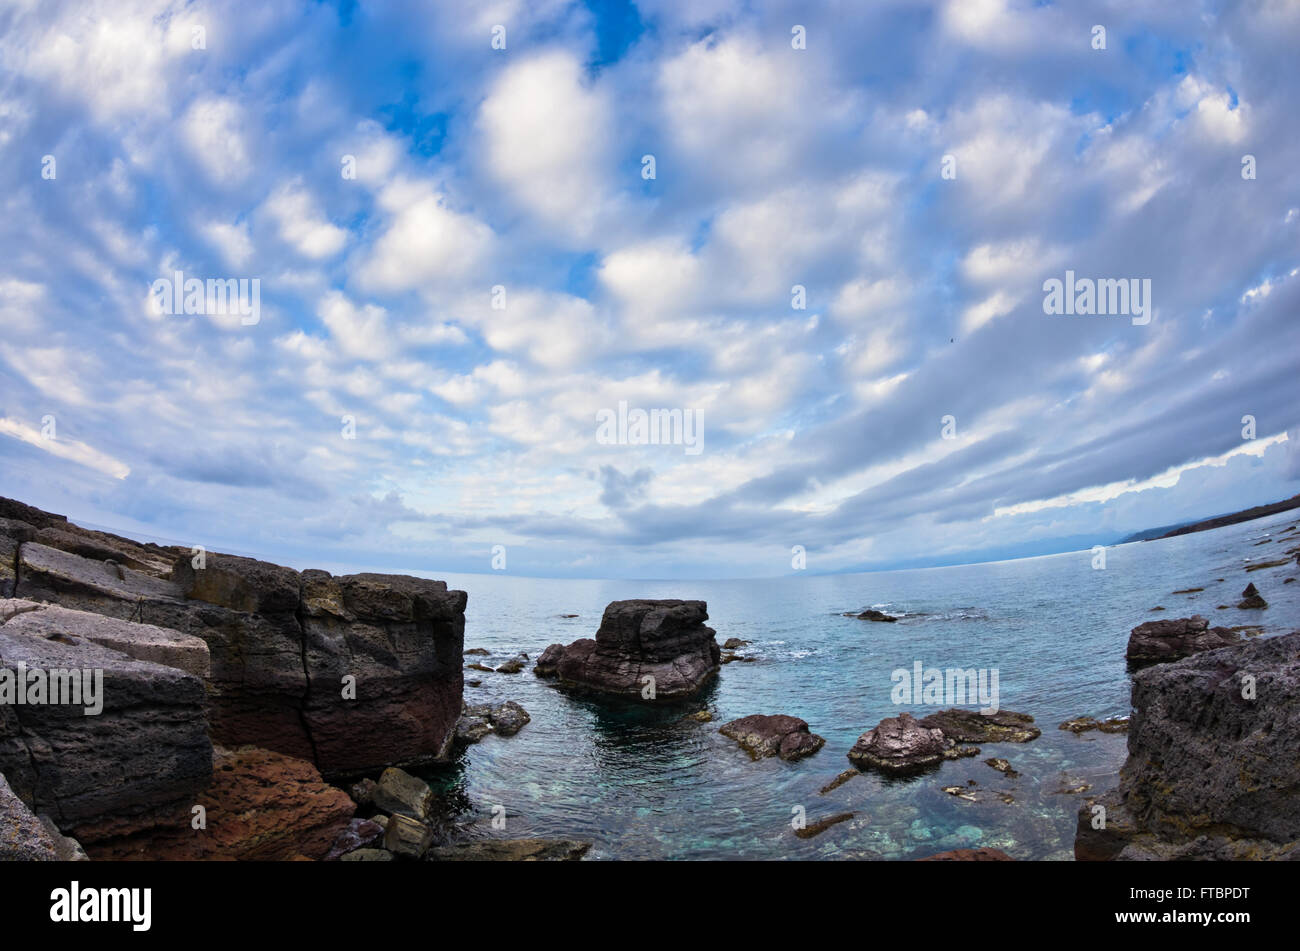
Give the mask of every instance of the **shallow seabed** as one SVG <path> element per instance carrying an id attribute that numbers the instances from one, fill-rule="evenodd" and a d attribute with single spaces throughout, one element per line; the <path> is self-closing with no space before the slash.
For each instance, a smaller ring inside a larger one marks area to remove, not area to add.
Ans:
<path id="1" fill-rule="evenodd" d="M 1296 564 L 1246 573 L 1246 565 L 1276 558 L 1299 541 L 1276 542 L 1279 532 L 1297 522 L 1294 512 L 1218 530 L 1110 548 L 1105 570 L 1093 570 L 1091 552 L 972 566 L 754 581 L 648 582 L 551 580 L 487 576 L 449 577 L 449 584 L 469 591 L 465 647 L 487 647 L 491 666 L 522 650 L 535 659 L 546 644 L 593 636 L 606 602 L 631 597 L 705 599 L 720 643 L 733 636 L 753 642 L 738 652 L 756 660 L 725 665 L 715 683 L 691 703 L 645 708 L 611 705 L 569 696 L 527 671 L 516 675 L 469 671 L 468 702 L 520 701 L 533 720 L 514 738 L 489 737 L 462 752 L 454 764 L 422 772 L 442 794 L 444 808 L 473 835 L 570 837 L 594 842 L 589 859 L 910 859 L 958 847 L 992 846 L 1021 859 L 1071 860 L 1076 811 L 1084 795 L 1110 788 L 1125 757 L 1125 735 L 1061 732 L 1057 723 L 1074 716 L 1127 716 L 1130 680 L 1123 655 L 1129 630 L 1145 620 L 1202 614 L 1218 625 L 1261 624 L 1265 636 L 1300 628 L 1300 582 L 1282 583 L 1300 573 Z M 1028 744 L 985 744 L 979 757 L 946 762 L 933 772 L 898 780 L 865 773 L 823 796 L 818 790 L 851 765 L 845 755 L 861 732 L 906 709 L 919 717 L 940 707 L 900 707 L 891 702 L 891 672 L 920 660 L 927 667 L 998 668 L 1001 708 L 1032 714 L 1044 735 Z M 755 761 L 716 731 L 726 721 L 756 712 L 802 716 L 828 743 L 818 754 L 797 763 Z M 809 821 L 847 810 L 857 815 L 808 840 L 794 836 L 790 823 L 798 806 Z M 1237 611 L 1240 592 L 1252 580 L 1271 604 L 1265 611 Z M 902 617 L 895 625 L 841 616 L 869 606 Z M 1011 780 L 983 763 L 989 757 L 1004 757 L 1021 776 Z M 715 714 L 711 724 L 681 719 L 704 706 Z M 965 786 L 977 801 L 951 796 L 941 787 Z M 495 807 L 504 807 L 505 829 L 491 827 Z M 1188 596 L 1171 593 L 1191 586 L 1206 589 Z"/>

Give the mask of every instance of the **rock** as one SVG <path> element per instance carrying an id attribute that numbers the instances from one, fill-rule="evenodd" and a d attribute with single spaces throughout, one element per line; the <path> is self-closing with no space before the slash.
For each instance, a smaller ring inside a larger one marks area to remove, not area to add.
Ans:
<path id="1" fill-rule="evenodd" d="M 68 623 L 55 628 L 32 628 L 26 633 L 11 633 L 29 614 L 12 615 L 0 628 L 0 698 L 6 681 L 12 690 L 20 664 L 26 666 L 30 689 L 32 672 L 74 671 L 83 676 L 71 682 L 89 689 L 76 703 L 55 703 L 15 704 L 12 695 L 0 702 L 0 769 L 16 795 L 87 846 L 110 830 L 143 828 L 181 808 L 188 809 L 212 776 L 212 747 L 207 730 L 204 685 L 200 678 L 176 668 L 139 660 L 95 644 L 77 634 L 78 612 L 67 612 Z M 99 713 L 87 715 L 96 705 L 103 705 Z"/>
<path id="2" fill-rule="evenodd" d="M 1267 603 L 1260 594 L 1253 583 L 1249 583 L 1242 593 L 1243 600 L 1238 603 L 1237 609 L 1264 609 L 1268 607 Z"/>
<path id="3" fill-rule="evenodd" d="M 566 647 L 557 665 L 558 678 L 563 686 L 632 699 L 676 699 L 692 695 L 719 672 L 720 649 L 714 637 L 714 631 L 703 623 L 708 618 L 706 602 L 671 600 L 630 600 L 612 602 L 607 606 L 595 639 L 579 639 Z"/>
<path id="4" fill-rule="evenodd" d="M 857 619 L 863 619 L 878 622 L 897 622 L 897 618 L 873 609 L 869 609 L 857 615 Z"/>
<path id="5" fill-rule="evenodd" d="M 682 718 L 685 721 L 702 722 L 700 723 L 711 722 L 714 718 L 714 714 L 709 709 L 705 709 L 686 715 Z"/>
<path id="6" fill-rule="evenodd" d="M 539 657 L 534 667 L 534 674 L 539 677 L 552 677 L 557 674 L 558 664 L 564 653 L 564 645 L 556 643 L 546 647 Z"/>
<path id="7" fill-rule="evenodd" d="M 383 771 L 371 800 L 375 808 L 394 815 L 402 815 L 421 820 L 427 819 L 433 808 L 435 800 L 432 790 L 427 783 L 399 768 L 391 767 Z"/>
<path id="8" fill-rule="evenodd" d="M 725 724 L 718 730 L 721 734 L 736 741 L 755 759 L 776 755 L 787 762 L 802 758 L 817 752 L 825 743 L 824 738 L 810 732 L 807 722 L 799 718 L 786 715 L 750 715 Z"/>
<path id="9" fill-rule="evenodd" d="M 985 764 L 1011 778 L 1017 778 L 1021 774 L 1013 768 L 1007 759 L 1001 758 L 990 758 L 983 761 Z"/>
<path id="10" fill-rule="evenodd" d="M 883 719 L 877 726 L 862 734 L 847 755 L 851 762 L 860 768 L 873 767 L 888 773 L 907 773 L 924 769 L 942 762 L 945 745 L 944 733 L 938 729 L 925 727 L 909 713 L 904 712 L 897 717 Z"/>
<path id="11" fill-rule="evenodd" d="M 210 668 L 209 649 L 202 639 L 159 626 L 124 621 L 90 612 L 73 610 L 55 605 L 23 601 L 0 601 L 0 618 L 9 617 L 3 622 L 5 633 L 47 637 L 63 634 L 72 634 L 135 659 L 177 668 L 200 678 L 208 677 Z"/>
<path id="12" fill-rule="evenodd" d="M 855 816 L 855 812 L 845 812 L 830 816 L 809 824 L 801 828 L 794 828 L 794 833 L 797 837 L 805 839 L 814 837 L 834 825 L 849 820 Z"/>
<path id="13" fill-rule="evenodd" d="M 1026 714 L 1003 710 L 992 714 L 982 714 L 977 711 L 958 708 L 948 710 L 928 715 L 920 721 L 922 727 L 941 730 L 944 736 L 955 742 L 987 743 L 992 742 L 1028 742 L 1040 736 L 1042 731 L 1033 725 L 1034 718 Z"/>
<path id="14" fill-rule="evenodd" d="M 1290 558 L 1284 558 L 1282 559 L 1273 560 L 1263 562 L 1246 567 L 1246 572 L 1250 572 L 1290 564 Z"/>
<path id="15" fill-rule="evenodd" d="M 0 537 L 18 545 L 15 596 L 129 621 L 139 621 L 202 639 L 209 649 L 209 718 L 214 738 L 228 745 L 251 744 L 314 761 L 325 773 L 356 774 L 387 766 L 445 760 L 449 754 L 461 698 L 465 594 L 436 581 L 397 575 L 361 574 L 336 577 L 322 571 L 301 572 L 253 559 L 208 552 L 199 565 L 189 549 L 146 545 L 70 525 L 66 520 L 9 500 L 0 500 L 0 510 L 22 515 L 20 520 L 0 516 Z M 354 678 L 355 698 L 343 696 L 344 677 Z"/>
<path id="16" fill-rule="evenodd" d="M 373 804 L 375 792 L 379 786 L 372 778 L 363 778 L 352 785 L 349 790 L 349 794 L 359 807 L 367 807 Z"/>
<path id="17" fill-rule="evenodd" d="M 476 688 L 481 687 L 483 681 L 476 679 L 465 680 L 465 686 L 467 687 Z"/>
<path id="18" fill-rule="evenodd" d="M 479 742 L 482 738 L 491 733 L 493 729 L 490 723 L 485 716 L 472 716 L 464 714 L 458 720 L 456 736 L 457 741 L 466 745 Z"/>
<path id="19" fill-rule="evenodd" d="M 494 669 L 496 673 L 515 674 L 521 672 L 525 667 L 527 660 L 526 654 L 509 659 Z"/>
<path id="20" fill-rule="evenodd" d="M 1247 641 L 1145 669 L 1133 676 L 1128 754 L 1117 789 L 1082 804 L 1074 851 L 1077 859 L 1300 859 L 1300 810 L 1296 810 L 1296 766 L 1300 720 L 1300 631 L 1286 635 Z M 1094 806 L 1105 807 L 1105 829 L 1093 829 Z M 1243 675 L 1254 677 L 1253 700 L 1243 696 Z"/>
<path id="21" fill-rule="evenodd" d="M 947 786 L 942 788 L 942 791 L 957 798 L 972 802 L 978 802 L 977 796 L 966 787 L 960 786 Z"/>
<path id="22" fill-rule="evenodd" d="M 819 794 L 824 795 L 830 792 L 857 776 L 862 775 L 858 769 L 854 768 L 845 771 L 841 773 L 820 789 Z"/>
<path id="23" fill-rule="evenodd" d="M 581 859 L 591 847 L 591 843 L 565 839 L 522 838 L 518 839 L 485 839 L 431 848 L 426 857 L 432 861 L 575 861 Z"/>
<path id="24" fill-rule="evenodd" d="M 734 650 L 738 648 L 750 645 L 750 641 L 737 638 L 728 638 L 722 645 L 722 650 Z"/>
<path id="25" fill-rule="evenodd" d="M 964 848 L 941 852 L 916 861 L 1013 861 L 1012 857 L 1000 850 L 992 848 L 982 847 L 980 848 Z"/>
<path id="26" fill-rule="evenodd" d="M 384 836 L 384 848 L 396 855 L 418 859 L 424 856 L 433 840 L 435 832 L 426 825 L 404 815 L 395 814 L 390 817 Z"/>
<path id="27" fill-rule="evenodd" d="M 354 817 L 339 835 L 325 857 L 327 861 L 337 860 L 350 853 L 379 841 L 385 832 L 385 827 L 373 821 Z"/>
<path id="28" fill-rule="evenodd" d="M 24 802 L 13 792 L 4 776 L 0 773 L 0 861 L 59 861 L 61 857 L 61 844 L 51 829 L 33 814 Z"/>
<path id="29" fill-rule="evenodd" d="M 466 669 L 469 669 L 484 672 L 496 672 L 496 669 L 488 665 L 476 662 L 466 665 Z"/>
<path id="30" fill-rule="evenodd" d="M 498 735 L 507 737 L 512 736 L 519 732 L 531 719 L 528 713 L 520 704 L 512 700 L 494 705 L 489 711 L 488 719 L 492 727 Z"/>
<path id="31" fill-rule="evenodd" d="M 129 834 L 106 837 L 85 845 L 92 859 L 198 860 L 207 859 L 278 861 L 303 856 L 313 860 L 325 858 L 352 821 L 356 806 L 344 791 L 325 783 L 313 763 L 263 749 L 246 747 L 232 750 L 216 749 L 212 762 L 212 782 L 189 802 L 204 807 L 206 829 L 193 829 L 191 804 L 186 804 L 167 821 Z"/>
<path id="32" fill-rule="evenodd" d="M 1062 722 L 1057 729 L 1066 730 L 1077 734 L 1093 730 L 1098 730 L 1105 733 L 1120 733 L 1128 731 L 1129 723 L 1128 718 L 1116 717 L 1100 721 L 1090 716 L 1081 716 Z"/>
<path id="33" fill-rule="evenodd" d="M 1228 629 L 1219 627 L 1210 628 L 1207 620 L 1199 615 L 1188 618 L 1175 618 L 1146 622 L 1132 629 L 1126 652 L 1126 658 L 1133 663 L 1153 663 L 1174 660 L 1205 650 L 1213 649 L 1237 642 L 1240 638 Z"/>
<path id="34" fill-rule="evenodd" d="M 1204 587 L 1194 587 L 1192 588 L 1176 590 L 1171 593 L 1175 594 L 1190 594 L 1204 591 Z"/>
<path id="35" fill-rule="evenodd" d="M 491 652 L 485 648 L 477 647 L 468 649 L 463 652 L 463 656 L 488 656 Z"/>
<path id="36" fill-rule="evenodd" d="M 375 861 L 393 861 L 396 857 L 393 853 L 381 848 L 363 848 L 343 854 L 340 858 L 341 861 L 354 861 L 358 862 Z"/>

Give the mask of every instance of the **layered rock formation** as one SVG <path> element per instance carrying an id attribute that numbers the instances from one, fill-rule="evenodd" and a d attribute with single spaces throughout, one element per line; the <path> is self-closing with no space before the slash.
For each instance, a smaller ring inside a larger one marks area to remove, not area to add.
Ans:
<path id="1" fill-rule="evenodd" d="M 1082 804 L 1074 852 L 1079 860 L 1134 859 L 1300 859 L 1300 791 L 1296 773 L 1300 749 L 1300 632 L 1274 638 L 1252 640 L 1148 668 L 1134 675 L 1127 758 L 1117 789 Z"/>
<path id="2" fill-rule="evenodd" d="M 1227 646 L 1239 642 L 1240 636 L 1229 629 L 1220 627 L 1210 628 L 1207 620 L 1199 615 L 1188 618 L 1165 619 L 1143 623 L 1132 629 L 1126 652 L 1126 659 L 1135 664 L 1158 663 L 1180 659 L 1201 651 Z"/>
<path id="3" fill-rule="evenodd" d="M 246 558 L 144 544 L 71 525 L 64 518 L 4 498 L 0 501 L 0 592 L 152 626 L 158 660 L 180 662 L 160 629 L 200 638 L 208 646 L 208 710 L 213 738 L 229 746 L 250 744 L 309 760 L 326 774 L 359 773 L 392 764 L 434 761 L 448 756 L 461 706 L 465 592 L 449 591 L 443 582 L 393 575 L 361 574 L 337 577 L 322 571 L 303 572 Z"/>
<path id="4" fill-rule="evenodd" d="M 202 651 L 182 635 L 160 639 L 156 630 L 146 629 L 138 639 L 93 615 L 48 609 L 11 599 L 0 603 L 0 678 L 19 686 L 25 678 L 30 693 L 35 677 L 47 679 L 47 692 L 40 702 L 21 702 L 13 695 L 0 704 L 0 769 L 15 794 L 39 813 L 48 814 L 58 827 L 87 845 L 104 836 L 144 828 L 191 805 L 212 776 L 212 746 L 208 735 L 204 684 L 194 673 L 124 654 L 136 648 L 143 655 L 172 652 L 197 665 Z M 52 693 L 56 678 L 60 683 L 60 703 Z M 83 634 L 115 644 L 111 650 Z"/>
<path id="5" fill-rule="evenodd" d="M 580 639 L 565 647 L 550 645 L 539 659 L 535 672 L 542 677 L 552 670 L 563 686 L 632 699 L 673 699 L 693 695 L 719 671 L 721 651 L 710 628 L 704 624 L 708 617 L 706 602 L 673 600 L 629 600 L 612 602 L 606 607 L 595 639 Z"/>

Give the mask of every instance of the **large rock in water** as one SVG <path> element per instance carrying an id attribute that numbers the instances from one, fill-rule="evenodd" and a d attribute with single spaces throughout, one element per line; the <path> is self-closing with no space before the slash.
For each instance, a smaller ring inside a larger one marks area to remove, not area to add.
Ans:
<path id="1" fill-rule="evenodd" d="M 208 735 L 203 681 L 191 673 L 111 650 L 78 635 L 77 612 L 67 612 L 59 626 L 45 629 L 22 623 L 34 613 L 0 614 L 0 711 L 0 769 L 17 795 L 39 813 L 46 814 L 63 830 L 89 845 L 109 823 L 118 831 L 142 828 L 191 805 L 212 776 L 212 746 Z M 3 694 L 5 680 L 12 686 L 25 666 L 30 700 L 34 671 L 62 690 L 77 685 L 82 696 L 63 695 L 59 704 L 48 691 L 44 702 L 19 704 Z M 98 617 L 79 615 L 94 627 Z"/>
<path id="2" fill-rule="evenodd" d="M 885 718 L 877 726 L 862 734 L 847 755 L 852 763 L 862 769 L 872 767 L 888 773 L 901 774 L 923 770 L 942 762 L 948 744 L 941 730 L 924 726 L 909 713 L 904 712 L 897 717 Z"/>
<path id="3" fill-rule="evenodd" d="M 1077 859 L 1300 859 L 1300 782 L 1297 778 L 1300 745 L 1300 632 L 1274 638 L 1253 640 L 1145 669 L 1134 676 L 1127 759 L 1117 789 L 1082 804 L 1074 849 Z M 1105 808 L 1105 828 L 1093 828 L 1098 806 Z"/>
<path id="4" fill-rule="evenodd" d="M 229 746 L 249 744 L 311 761 L 324 773 L 342 775 L 447 758 L 461 707 L 465 594 L 440 582 L 406 576 L 363 574 L 335 577 L 323 571 L 302 572 L 244 557 L 207 553 L 197 568 L 190 549 L 147 545 L 71 525 L 64 518 L 0 498 L 0 565 L 0 593 L 92 612 L 124 621 L 137 621 L 201 638 L 209 649 L 208 710 L 213 738 Z M 345 686 L 355 683 L 355 700 L 345 695 Z"/>
<path id="5" fill-rule="evenodd" d="M 1152 663 L 1176 660 L 1203 651 L 1236 644 L 1241 638 L 1239 634 L 1229 629 L 1220 627 L 1210 628 L 1207 620 L 1199 615 L 1188 618 L 1164 619 L 1143 623 L 1132 629 L 1126 652 L 1126 659 L 1135 663 Z"/>
<path id="6" fill-rule="evenodd" d="M 580 639 L 565 647 L 555 663 L 556 674 L 563 685 L 633 699 L 642 699 L 648 683 L 647 678 L 653 678 L 653 699 L 676 699 L 694 694 L 719 671 L 721 651 L 710 628 L 704 624 L 708 617 L 705 601 L 660 600 L 629 600 L 611 602 L 605 609 L 595 640 Z M 550 660 L 557 654 L 549 648 L 543 656 Z"/>

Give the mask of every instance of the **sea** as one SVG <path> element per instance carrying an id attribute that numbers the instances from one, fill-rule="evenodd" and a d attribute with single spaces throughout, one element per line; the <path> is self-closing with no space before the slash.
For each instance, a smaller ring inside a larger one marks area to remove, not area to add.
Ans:
<path id="1" fill-rule="evenodd" d="M 448 585 L 468 591 L 465 645 L 491 654 L 464 658 L 494 666 L 522 652 L 532 659 L 521 674 L 466 671 L 469 703 L 519 702 L 532 721 L 513 737 L 490 736 L 457 752 L 454 762 L 420 771 L 436 790 L 444 817 L 468 837 L 555 837 L 591 842 L 588 860 L 910 860 L 954 848 L 992 847 L 1024 860 L 1072 860 L 1076 818 L 1084 799 L 1113 787 L 1126 756 L 1126 734 L 1063 731 L 1058 724 L 1075 716 L 1128 717 L 1131 676 L 1124 655 L 1130 629 L 1146 620 L 1197 615 L 1262 638 L 1300 628 L 1300 568 L 1284 550 L 1300 544 L 1295 511 L 1211 531 L 1108 547 L 1102 569 L 1091 551 L 966 566 L 748 580 L 654 581 L 545 579 L 490 575 L 447 576 Z M 548 644 L 594 636 L 607 603 L 630 598 L 703 599 L 720 643 L 732 637 L 750 641 L 702 693 L 686 702 L 630 704 L 571 695 L 532 673 L 532 662 Z M 905 710 L 919 717 L 949 705 L 898 704 L 895 671 L 912 669 L 921 667 L 997 670 L 1000 709 L 1030 714 L 1043 734 L 1029 743 L 983 743 L 979 757 L 951 760 L 928 772 L 899 779 L 865 771 L 823 795 L 821 789 L 852 765 L 845 755 L 864 731 Z M 797 715 L 827 741 L 821 751 L 801 761 L 754 760 L 718 727 L 748 714 Z M 853 816 L 808 839 L 795 834 L 795 826 L 849 811 Z M 1236 609 L 1248 582 L 1254 582 L 1270 605 L 1265 611 Z M 870 622 L 850 616 L 871 607 L 897 617 L 897 623 Z M 984 763 L 994 757 L 1009 761 L 1014 778 Z M 1251 565 L 1285 558 L 1288 564 L 1247 572 Z M 707 708 L 711 723 L 686 718 Z"/>

